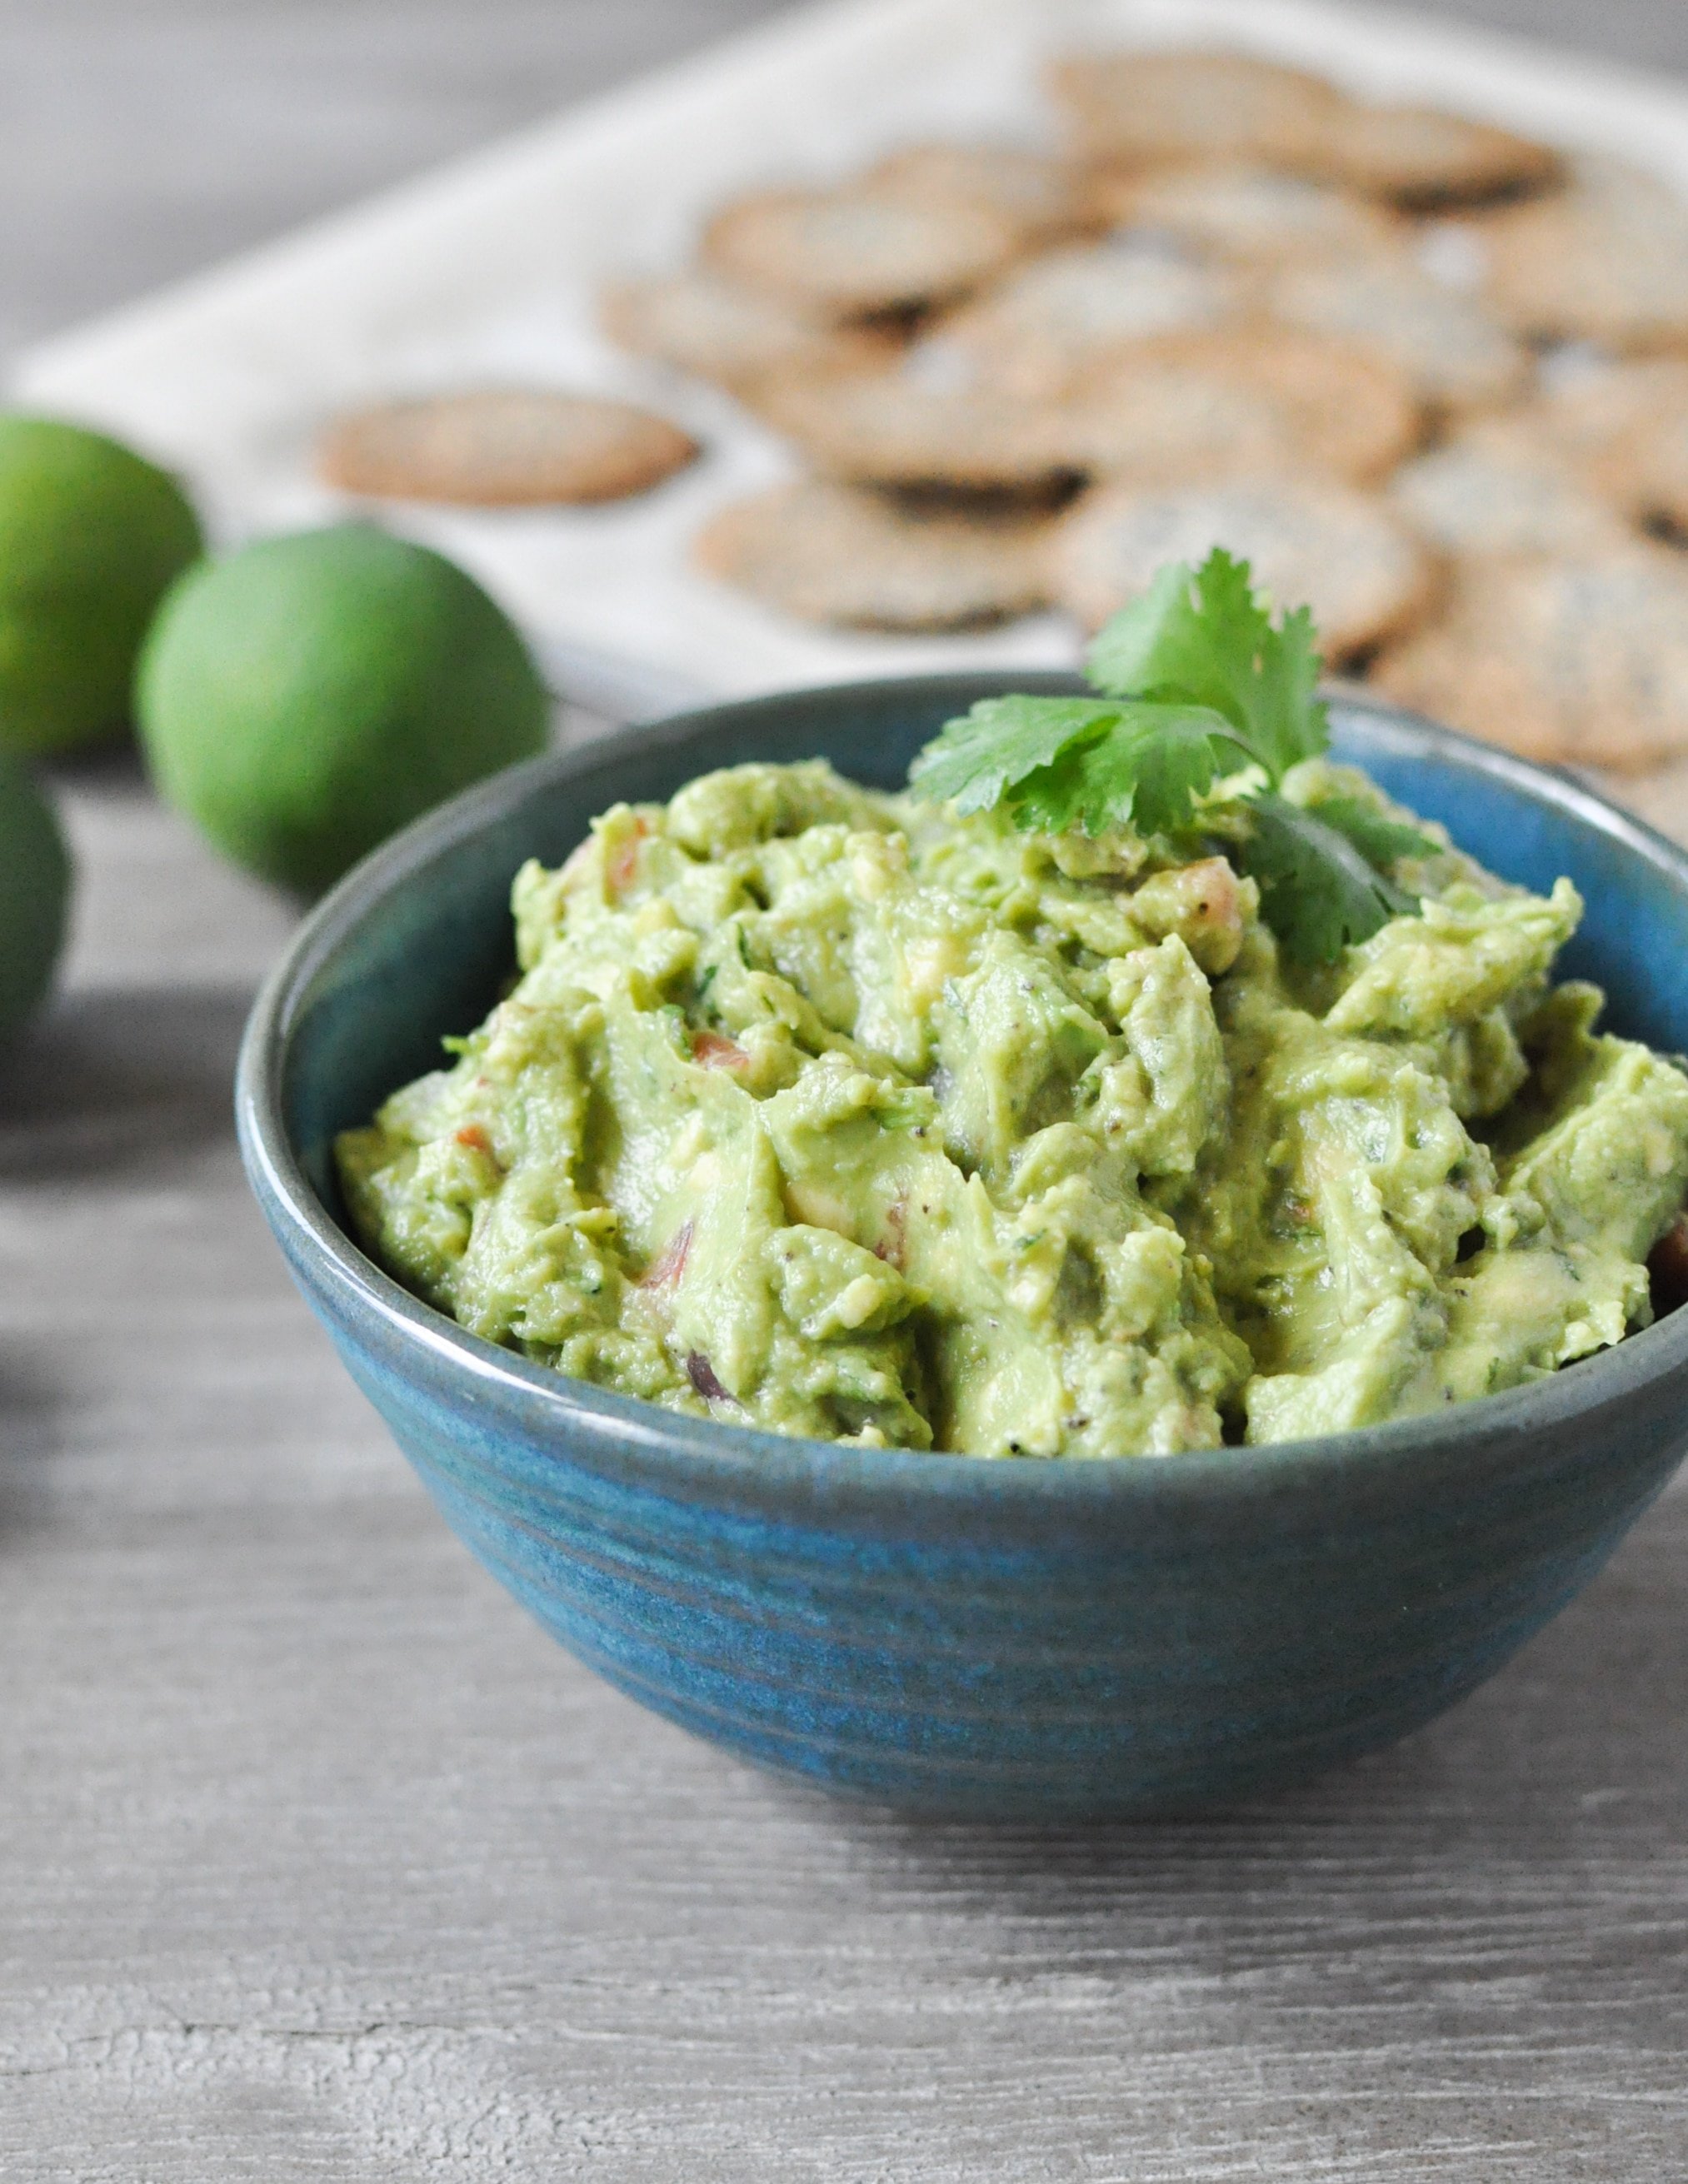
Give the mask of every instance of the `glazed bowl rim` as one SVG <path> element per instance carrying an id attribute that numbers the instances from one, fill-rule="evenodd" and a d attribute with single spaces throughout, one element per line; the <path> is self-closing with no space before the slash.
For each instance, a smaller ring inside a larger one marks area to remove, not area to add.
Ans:
<path id="1" fill-rule="evenodd" d="M 235 1079 L 236 1119 L 247 1175 L 288 1258 L 310 1268 L 338 1309 L 372 1313 L 400 1349 L 451 1374 L 465 1403 L 495 1402 L 541 1435 L 554 1425 L 559 1454 L 603 1471 L 629 1466 L 687 1496 L 819 1501 L 1110 1502 L 1123 1496 L 1209 1500 L 1247 1487 L 1265 1492 L 1361 1472 L 1381 1486 L 1401 1471 L 1435 1474 L 1467 1462 L 1480 1449 L 1510 1450 L 1554 1424 L 1605 1409 L 1688 1367 L 1688 1308 L 1534 1383 L 1418 1417 L 1303 1439 L 1154 1456 L 970 1457 L 956 1452 L 866 1449 L 690 1416 L 567 1377 L 472 1334 L 405 1290 L 365 1255 L 318 1197 L 287 1134 L 282 1096 L 288 1044 L 304 996 L 339 948 L 421 866 L 518 809 L 534 792 L 599 770 L 628 749 L 680 748 L 732 716 L 752 722 L 763 711 L 788 722 L 794 704 L 908 696 L 912 705 L 943 688 L 960 704 L 1005 689 L 1081 688 L 1069 674 L 1008 670 L 862 679 L 722 702 L 625 727 L 508 768 L 423 816 L 361 861 L 305 916 L 259 991 L 243 1039 Z M 1363 694 L 1331 691 L 1332 713 L 1381 730 L 1400 750 L 1483 772 L 1614 841 L 1688 900 L 1688 853 L 1564 771 L 1543 766 Z"/>

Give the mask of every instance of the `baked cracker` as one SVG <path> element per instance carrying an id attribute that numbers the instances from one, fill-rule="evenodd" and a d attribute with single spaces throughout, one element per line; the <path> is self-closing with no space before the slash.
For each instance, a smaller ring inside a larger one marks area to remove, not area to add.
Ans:
<path id="1" fill-rule="evenodd" d="M 1439 109 L 1344 101 L 1330 110 L 1316 141 L 1302 157 L 1307 168 L 1407 211 L 1426 212 L 1545 188 L 1562 173 L 1562 157 L 1551 148 L 1490 123 Z"/>
<path id="2" fill-rule="evenodd" d="M 794 188 L 749 195 L 720 209 L 706 226 L 701 248 L 705 264 L 728 279 L 777 295 L 795 307 L 844 319 L 913 309 L 964 294 L 1007 264 L 1021 249 L 1022 234 L 1012 221 L 978 203 L 919 202 L 846 187 L 834 190 Z"/>
<path id="3" fill-rule="evenodd" d="M 1482 224 L 1489 262 L 1488 292 L 1496 312 L 1531 338 L 1584 339 L 1618 349 L 1670 347 L 1688 340 L 1688 203 L 1662 179 L 1617 160 L 1588 156 L 1576 161 L 1570 187 L 1562 193 L 1501 212 Z"/>
<path id="4" fill-rule="evenodd" d="M 936 205 L 954 203 L 977 206 L 1012 224 L 1029 246 L 1043 247 L 1097 224 L 1085 176 L 1070 161 L 1017 147 L 976 142 L 937 142 L 906 146 L 885 156 L 860 176 L 855 187 L 865 193 Z"/>
<path id="5" fill-rule="evenodd" d="M 1608 553 L 1555 560 L 1494 560 L 1464 564 L 1443 617 L 1381 659 L 1373 684 L 1386 697 L 1541 761 L 1640 772 L 1688 749 L 1688 567 L 1665 549 L 1637 543 Z"/>
<path id="6" fill-rule="evenodd" d="M 1430 561 L 1410 533 L 1376 500 L 1337 483 L 1302 479 L 1249 481 L 1158 493 L 1115 485 L 1096 489 L 1059 521 L 1050 555 L 1056 596 L 1087 629 L 1098 628 L 1117 609 L 1147 589 L 1159 567 L 1175 560 L 1198 566 L 1216 545 L 1250 562 L 1257 582 L 1281 607 L 1311 606 L 1327 660 L 1334 664 L 1367 650 L 1409 623 L 1427 603 L 1433 581 Z"/>
<path id="7" fill-rule="evenodd" d="M 1258 159 L 1271 164 L 1293 164 L 1316 141 L 1339 95 L 1326 80 L 1271 61 L 1233 51 L 1143 49 L 1072 53 L 1054 61 L 1048 71 L 1048 86 L 1082 154 L 1100 162 L 1149 165 L 1203 156 Z"/>
<path id="8" fill-rule="evenodd" d="M 773 427 L 797 443 L 819 469 L 835 477 L 900 488 L 1015 493 L 1046 491 L 1071 479 L 1076 465 L 1060 410 L 986 389 L 930 386 L 907 370 L 875 374 L 844 374 L 771 381 L 757 390 L 754 406 Z"/>
<path id="9" fill-rule="evenodd" d="M 1688 359 L 1668 356 L 1618 359 L 1563 350 L 1544 365 L 1536 390 L 1513 414 L 1520 427 L 1535 434 L 1562 459 L 1579 467 L 1597 482 L 1603 482 L 1615 465 L 1626 469 L 1631 443 L 1667 429 L 1674 418 L 1688 412 Z"/>
<path id="10" fill-rule="evenodd" d="M 1067 405 L 1075 466 L 1143 484 L 1178 484 L 1220 476 L 1311 471 L 1355 483 L 1371 482 L 1389 471 L 1417 443 L 1423 410 L 1406 377 L 1379 357 L 1351 344 L 1261 321 L 1219 333 L 1165 337 L 1098 359 L 1080 379 Z"/>
<path id="11" fill-rule="evenodd" d="M 1538 399 L 1528 421 L 1551 446 L 1566 448 L 1596 490 L 1611 498 L 1635 520 L 1664 526 L 1679 535 L 1688 534 L 1688 359 L 1656 357 L 1613 364 L 1583 374 Z"/>
<path id="12" fill-rule="evenodd" d="M 1456 438 L 1405 465 L 1390 482 L 1389 498 L 1398 514 L 1437 551 L 1460 555 L 1570 554 L 1621 549 L 1634 535 L 1611 500 L 1598 494 L 1556 450 L 1552 443 L 1516 415 L 1476 421 Z"/>
<path id="13" fill-rule="evenodd" d="M 719 512 L 695 541 L 695 557 L 701 570 L 800 620 L 837 627 L 930 632 L 987 626 L 1045 605 L 1048 596 L 1042 555 L 1049 529 L 1047 521 L 970 518 L 915 508 L 870 491 L 822 481 L 802 481 L 780 487 Z"/>
<path id="14" fill-rule="evenodd" d="M 509 387 L 472 389 L 392 401 L 345 414 L 331 424 L 318 443 L 317 467 L 325 482 L 347 493 L 372 497 L 491 507 L 602 502 L 643 492 L 690 462 L 699 452 L 697 442 L 664 418 L 626 402 L 542 389 Z"/>
<path id="15" fill-rule="evenodd" d="M 1093 201 L 1110 224 L 1144 228 L 1165 236 L 1187 248 L 1249 268 L 1389 253 L 1400 243 L 1399 224 L 1371 203 L 1310 177 L 1237 163 L 1214 163 L 1149 171 L 1104 170 L 1093 183 Z"/>
<path id="16" fill-rule="evenodd" d="M 1529 359 L 1521 343 L 1473 298 L 1441 285 L 1404 253 L 1394 259 L 1337 260 L 1283 269 L 1266 287 L 1265 299 L 1272 313 L 1288 322 L 1372 348 L 1409 375 L 1424 400 L 1455 410 L 1498 404 L 1517 392 L 1527 376 Z"/>
<path id="17" fill-rule="evenodd" d="M 885 332 L 840 326 L 807 317 L 769 293 L 738 287 L 700 268 L 674 276 L 619 283 L 606 291 L 601 301 L 601 320 L 611 338 L 629 351 L 651 357 L 735 392 L 753 385 L 774 373 L 882 368 L 894 359 L 901 344 Z"/>
<path id="18" fill-rule="evenodd" d="M 1236 275 L 1130 239 L 1050 253 L 1016 270 L 988 294 L 944 321 L 938 338 L 971 358 L 980 383 L 1031 399 L 1061 398 L 1093 358 L 1132 342 L 1165 334 L 1214 327 L 1236 320 L 1243 306 Z"/>

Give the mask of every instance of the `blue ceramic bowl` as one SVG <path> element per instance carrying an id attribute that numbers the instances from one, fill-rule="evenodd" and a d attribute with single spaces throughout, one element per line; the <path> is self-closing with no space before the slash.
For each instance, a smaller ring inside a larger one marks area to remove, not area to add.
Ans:
<path id="1" fill-rule="evenodd" d="M 1180 1808 L 1312 1773 L 1421 1725 L 1487 1677 L 1585 1583 L 1674 1468 L 1688 1439 L 1688 1310 L 1539 1384 L 1423 1420 L 1264 1449 L 1070 1462 L 858 1451 L 687 1418 L 566 1379 L 463 1332 L 384 1277 L 344 1232 L 330 1143 L 484 1016 L 511 963 L 508 887 L 525 857 L 558 861 L 615 800 L 663 799 L 698 772 L 736 760 L 824 755 L 863 781 L 892 786 L 940 723 L 1003 680 L 950 677 L 802 693 L 695 713 L 507 772 L 416 825 L 360 866 L 310 917 L 255 1007 L 238 1070 L 238 1123 L 251 1182 L 301 1290 L 455 1529 L 488 1567 L 570 1650 L 639 1701 L 753 1760 L 843 1791 L 984 1815 Z M 1688 857 L 1568 780 L 1381 707 L 1338 708 L 1338 749 L 1510 878 L 1540 889 L 1568 872 L 1588 900 L 1587 921 L 1563 967 L 1607 987 L 1614 1027 L 1668 1050 L 1688 1049 Z M 1019 676 L 1013 688 L 1070 688 L 1065 677 Z"/>

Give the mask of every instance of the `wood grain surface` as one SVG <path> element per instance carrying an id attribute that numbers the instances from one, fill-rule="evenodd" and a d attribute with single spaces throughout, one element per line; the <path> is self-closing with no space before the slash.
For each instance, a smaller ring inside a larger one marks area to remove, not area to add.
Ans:
<path id="1" fill-rule="evenodd" d="M 120 757 L 59 775 L 82 876 L 70 977 L 53 1013 L 0 1072 L 0 2176 L 8 2184 L 522 2184 L 574 2176 L 662 2184 L 970 2184 L 976 2179 L 1271 2184 L 1670 2184 L 1688 2171 L 1688 1489 L 1668 1493 L 1587 1594 L 1496 1680 L 1428 1733 L 1306 1791 L 1205 1822 L 1054 1834 L 925 1825 L 828 1804 L 742 1769 L 610 1693 L 545 1638 L 452 1540 L 292 1292 L 240 1179 L 228 1116 L 228 1072 L 253 984 L 288 929 L 285 906 L 218 867 Z M 752 4 L 234 7 L 63 0 L 57 12 L 0 4 L 0 341 L 92 305 L 757 9 Z M 1688 22 L 1672 0 L 1585 9 L 1515 3 L 1512 19 L 1688 58 Z M 243 125 L 261 77 L 272 128 Z"/>

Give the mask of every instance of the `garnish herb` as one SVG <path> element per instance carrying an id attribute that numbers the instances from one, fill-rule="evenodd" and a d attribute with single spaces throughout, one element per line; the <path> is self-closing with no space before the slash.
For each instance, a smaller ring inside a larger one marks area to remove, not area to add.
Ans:
<path id="1" fill-rule="evenodd" d="M 1092 644 L 1085 666 L 1095 698 L 1009 696 L 983 700 L 944 727 L 910 769 L 914 793 L 970 813 L 1002 804 L 1020 827 L 1054 833 L 1080 828 L 1091 835 L 1129 824 L 1143 835 L 1199 833 L 1205 815 L 1200 803 L 1216 781 L 1253 767 L 1232 807 L 1246 812 L 1247 834 L 1231 853 L 1260 887 L 1262 915 L 1293 961 L 1324 963 L 1419 904 L 1387 872 L 1399 857 L 1435 854 L 1437 845 L 1357 799 L 1333 798 L 1306 809 L 1276 794 L 1289 769 L 1328 748 L 1328 716 L 1315 694 L 1322 664 L 1311 613 L 1304 606 L 1274 620 L 1255 593 L 1249 566 L 1216 549 L 1198 571 L 1179 562 L 1162 567 L 1144 594 L 1113 617 Z"/>

